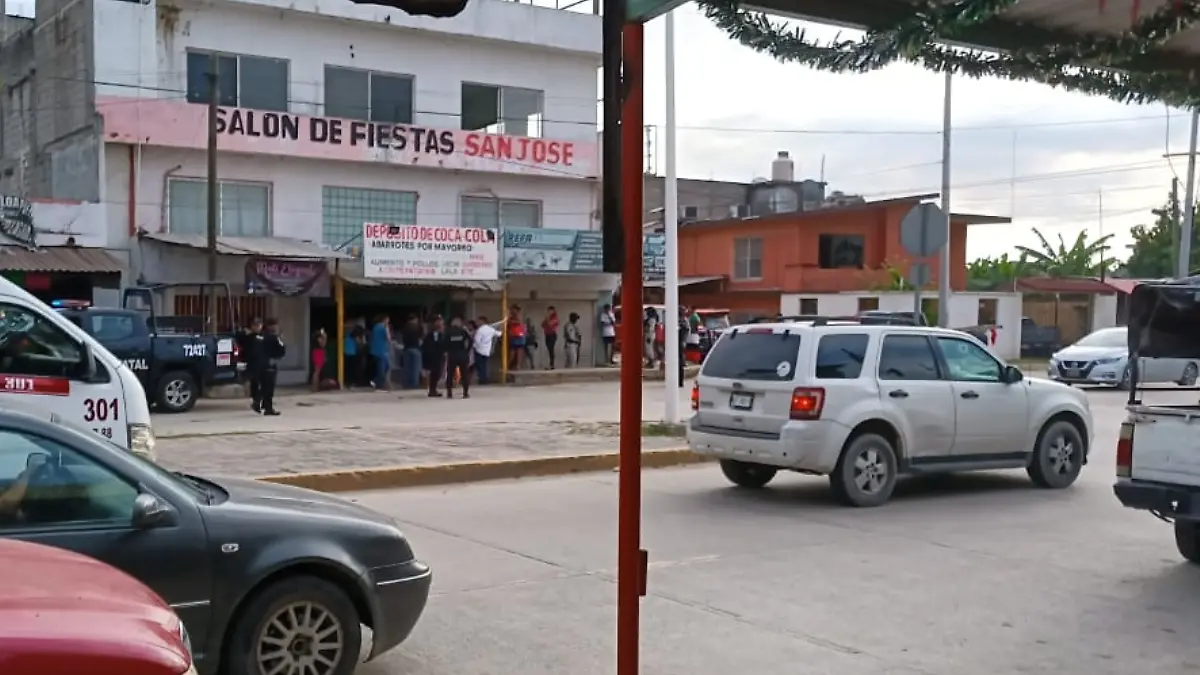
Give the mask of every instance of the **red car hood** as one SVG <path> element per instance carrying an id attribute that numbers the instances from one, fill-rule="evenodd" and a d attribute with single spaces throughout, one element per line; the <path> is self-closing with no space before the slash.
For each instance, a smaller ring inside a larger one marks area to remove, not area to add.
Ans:
<path id="1" fill-rule="evenodd" d="M 9 672 L 8 662 L 36 666 L 43 657 L 46 663 L 69 663 L 69 657 L 98 658 L 159 668 L 144 672 L 183 673 L 192 661 L 181 639 L 179 619 L 163 600 L 135 579 L 96 560 L 60 549 L 10 540 L 0 540 L 0 668 L 0 672 Z"/>

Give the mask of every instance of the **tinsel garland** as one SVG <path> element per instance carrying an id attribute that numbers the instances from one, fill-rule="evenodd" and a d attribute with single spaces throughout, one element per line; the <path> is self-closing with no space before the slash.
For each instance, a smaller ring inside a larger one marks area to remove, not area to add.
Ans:
<path id="1" fill-rule="evenodd" d="M 1161 47 L 1174 36 L 1200 22 L 1200 0 L 1166 3 L 1135 23 L 1127 33 L 1115 36 L 1081 36 L 1070 43 L 1036 46 L 1005 53 L 987 53 L 945 46 L 937 42 L 957 40 L 965 29 L 986 22 L 1015 4 L 1019 0 L 957 0 L 947 3 L 930 0 L 919 1 L 907 17 L 889 29 L 868 31 L 861 40 L 834 40 L 823 44 L 807 36 L 804 30 L 792 28 L 761 13 L 744 10 L 738 0 L 698 0 L 709 19 L 739 43 L 784 62 L 795 62 L 830 72 L 865 73 L 899 61 L 911 62 L 939 72 L 950 72 L 974 78 L 995 77 L 1018 81 L 1034 81 L 1072 91 L 1102 96 L 1126 103 L 1162 102 L 1183 107 L 1200 107 L 1200 83 L 1191 69 L 1153 72 L 1117 70 Z"/>

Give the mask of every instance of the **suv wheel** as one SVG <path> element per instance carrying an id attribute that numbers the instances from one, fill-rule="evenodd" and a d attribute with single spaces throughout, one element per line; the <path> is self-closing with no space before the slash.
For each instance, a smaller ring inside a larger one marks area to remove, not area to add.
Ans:
<path id="1" fill-rule="evenodd" d="M 1200 564 L 1200 523 L 1188 520 L 1176 520 L 1174 524 L 1175 539 L 1178 551 L 1188 561 L 1195 564 Z"/>
<path id="2" fill-rule="evenodd" d="M 839 502 L 853 507 L 872 507 L 881 505 L 890 499 L 896 483 L 898 465 L 894 448 L 886 438 L 876 434 L 864 433 L 850 439 L 843 449 L 837 465 L 829 478 L 832 492 Z"/>
<path id="3" fill-rule="evenodd" d="M 195 378 L 189 373 L 185 371 L 173 371 L 162 376 L 158 382 L 156 400 L 160 409 L 166 412 L 175 413 L 187 412 L 195 406 L 198 395 Z"/>
<path id="4" fill-rule="evenodd" d="M 356 669 L 361 647 L 360 619 L 352 601 L 337 587 L 325 580 L 306 576 L 296 576 L 276 582 L 252 598 L 240 613 L 228 638 L 223 666 L 227 675 L 273 675 L 277 673 L 302 673 L 306 675 L 349 675 Z"/>
<path id="5" fill-rule="evenodd" d="M 756 489 L 766 486 L 776 475 L 777 469 L 769 466 L 733 460 L 724 459 L 720 461 L 721 469 L 726 478 L 739 487 Z"/>
<path id="6" fill-rule="evenodd" d="M 1036 486 L 1045 488 L 1058 489 L 1066 488 L 1075 482 L 1081 471 L 1085 449 L 1083 441 L 1076 427 L 1068 422 L 1059 419 L 1045 426 L 1039 434 L 1027 471 L 1029 476 Z"/>

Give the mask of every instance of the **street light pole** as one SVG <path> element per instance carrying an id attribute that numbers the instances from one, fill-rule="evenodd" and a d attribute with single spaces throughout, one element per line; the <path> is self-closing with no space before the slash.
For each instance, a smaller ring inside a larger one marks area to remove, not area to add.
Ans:
<path id="1" fill-rule="evenodd" d="M 678 202 L 676 163 L 675 51 L 674 38 L 674 14 L 672 10 L 665 15 L 665 103 L 666 109 L 665 132 L 665 189 L 664 212 L 665 246 L 665 273 L 664 277 L 665 295 L 665 400 L 664 421 L 668 424 L 676 424 L 679 419 L 679 401 L 681 345 L 678 337 L 680 332 L 679 317 Z"/>
<path id="2" fill-rule="evenodd" d="M 944 98 L 942 144 L 941 208 L 945 216 L 946 238 L 939 255 L 938 287 L 938 326 L 948 327 L 950 286 L 950 255 L 952 237 L 950 200 L 952 99 L 952 73 L 946 70 L 944 85 Z"/>
<path id="3" fill-rule="evenodd" d="M 1195 190 L 1198 131 L 1200 124 L 1200 108 L 1192 110 L 1185 193 L 1184 216 L 1180 228 L 1179 257 L 1177 263 L 1177 276 L 1181 278 L 1190 275 L 1190 265 L 1191 249 L 1195 212 Z"/>

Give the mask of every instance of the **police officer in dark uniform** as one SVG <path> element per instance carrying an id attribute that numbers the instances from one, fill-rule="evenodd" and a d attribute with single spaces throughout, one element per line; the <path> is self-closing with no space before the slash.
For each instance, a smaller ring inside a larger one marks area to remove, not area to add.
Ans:
<path id="1" fill-rule="evenodd" d="M 438 390 L 445 365 L 445 330 L 443 320 L 440 316 L 436 316 L 433 321 L 429 332 L 424 336 L 421 347 L 423 364 L 425 364 L 428 371 L 428 397 L 441 397 L 442 395 Z"/>
<path id="2" fill-rule="evenodd" d="M 274 407 L 273 401 L 276 385 L 279 363 L 286 353 L 285 345 L 279 335 L 279 325 L 277 319 L 268 319 L 265 324 L 265 331 L 261 339 L 264 361 L 260 380 L 261 404 L 264 415 L 276 416 L 280 414 Z"/>
<path id="3" fill-rule="evenodd" d="M 464 399 L 470 398 L 469 394 L 470 364 L 470 355 L 473 348 L 473 339 L 470 333 L 464 328 L 461 317 L 453 317 L 450 328 L 446 330 L 443 343 L 446 362 L 446 397 L 452 400 L 454 380 L 456 372 L 460 373 Z"/>
<path id="4" fill-rule="evenodd" d="M 242 336 L 243 341 L 239 348 L 246 365 L 245 373 L 250 385 L 250 393 L 252 400 L 252 410 L 256 413 L 262 413 L 262 394 L 261 389 L 263 369 L 265 365 L 263 325 L 262 319 L 256 317 Z"/>

